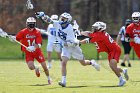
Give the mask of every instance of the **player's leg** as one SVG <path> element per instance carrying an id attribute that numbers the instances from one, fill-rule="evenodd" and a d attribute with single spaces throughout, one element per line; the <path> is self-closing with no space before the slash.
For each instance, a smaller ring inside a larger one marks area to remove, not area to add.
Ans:
<path id="1" fill-rule="evenodd" d="M 127 42 L 125 47 L 126 49 L 125 53 L 126 55 L 126 59 L 128 63 L 128 67 L 131 67 L 130 59 L 129 56 L 131 49 L 130 43 L 128 42 Z"/>
<path id="2" fill-rule="evenodd" d="M 100 71 L 100 65 L 95 62 L 97 61 L 93 60 L 79 60 L 80 63 L 82 63 L 80 64 L 84 66 L 91 65 L 98 71 Z"/>
<path id="3" fill-rule="evenodd" d="M 126 82 L 123 78 L 121 74 L 122 71 L 123 73 L 123 70 L 122 69 L 117 67 L 117 62 L 118 64 L 121 52 L 121 49 L 119 47 L 115 49 L 108 54 L 109 65 L 112 70 L 116 75 L 119 79 L 119 83 L 118 86 L 123 86 Z"/>
<path id="4" fill-rule="evenodd" d="M 117 61 L 115 59 L 111 59 L 109 63 L 109 65 L 112 70 L 117 76 L 119 78 L 119 82 L 118 86 L 123 86 L 126 82 L 121 75 L 120 71 L 121 73 L 122 71 L 122 69 L 118 68 L 117 67 Z"/>
<path id="5" fill-rule="evenodd" d="M 47 76 L 48 82 L 48 84 L 51 84 L 51 81 L 48 68 L 47 67 L 44 56 L 41 51 L 42 50 L 39 50 L 34 53 L 36 59 L 41 65 L 44 71 L 46 76 Z"/>
<path id="6" fill-rule="evenodd" d="M 124 51 L 124 55 L 122 63 L 121 61 L 121 66 L 127 66 L 125 64 L 126 58 L 125 53 L 126 55 L 125 51 L 126 53 L 126 44 L 125 43 L 127 42 L 123 41 L 122 42 L 123 47 Z"/>
<path id="7" fill-rule="evenodd" d="M 49 71 L 46 65 L 46 62 L 45 61 L 40 63 L 45 73 L 45 75 L 46 75 L 48 80 L 48 84 L 51 84 L 51 79 L 49 73 Z"/>
<path id="8" fill-rule="evenodd" d="M 27 64 L 29 69 L 31 70 L 35 70 L 36 76 L 39 77 L 40 77 L 40 72 L 38 67 L 35 67 L 34 62 L 35 61 L 28 61 Z"/>
<path id="9" fill-rule="evenodd" d="M 58 59 L 60 60 L 60 68 L 61 66 L 62 62 L 61 53 L 61 49 L 62 51 L 61 47 L 62 48 L 60 44 L 55 44 L 54 47 L 55 52 L 56 51 Z"/>
<path id="10" fill-rule="evenodd" d="M 49 70 L 52 66 L 51 61 L 51 54 L 52 52 L 51 51 L 47 51 L 47 54 L 48 66 L 47 66 Z"/>
<path id="11" fill-rule="evenodd" d="M 34 57 L 32 55 L 34 54 L 30 52 L 26 52 L 28 53 L 25 53 L 26 58 L 26 62 L 28 66 L 29 69 L 31 70 L 35 70 L 36 76 L 39 77 L 40 77 L 40 73 L 39 68 L 34 65 Z"/>
<path id="12" fill-rule="evenodd" d="M 67 72 L 66 65 L 67 67 L 67 62 L 69 59 L 69 58 L 62 56 L 62 65 L 61 69 L 62 77 L 61 82 L 60 80 L 59 85 L 63 86 L 61 87 L 66 87 L 66 78 Z"/>
<path id="13" fill-rule="evenodd" d="M 86 60 L 85 61 L 84 56 L 80 47 L 78 46 L 71 50 L 72 52 L 71 53 L 73 58 L 78 59 L 82 66 L 83 64 L 83 66 L 92 65 L 98 72 L 100 70 L 100 66 L 97 64 L 95 60 Z"/>
<path id="14" fill-rule="evenodd" d="M 66 80 L 67 70 L 66 65 L 67 67 L 67 63 L 70 58 L 71 57 L 70 52 L 68 48 L 64 47 L 62 50 L 61 56 L 62 60 L 62 65 L 61 69 L 62 77 L 61 81 L 59 83 L 60 86 L 65 87 L 66 87 Z"/>
<path id="15" fill-rule="evenodd" d="M 51 60 L 52 62 L 51 55 L 51 54 L 53 50 L 53 43 L 48 42 L 47 47 L 47 54 L 48 66 L 46 66 L 50 69 L 52 67 Z"/>

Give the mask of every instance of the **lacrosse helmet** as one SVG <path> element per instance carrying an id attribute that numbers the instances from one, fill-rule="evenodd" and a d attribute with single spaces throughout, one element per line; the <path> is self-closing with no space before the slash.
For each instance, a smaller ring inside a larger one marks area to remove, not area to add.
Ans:
<path id="1" fill-rule="evenodd" d="M 102 31 L 106 30 L 106 23 L 98 21 L 99 22 L 95 22 L 92 26 L 92 30 L 93 32 L 98 31 Z"/>
<path id="2" fill-rule="evenodd" d="M 140 20 L 140 12 L 134 12 L 132 15 L 132 20 L 134 23 L 138 23 Z"/>
<path id="3" fill-rule="evenodd" d="M 72 16 L 68 13 L 65 12 L 61 14 L 59 20 L 63 23 L 70 23 L 72 20 Z"/>
<path id="4" fill-rule="evenodd" d="M 30 28 L 35 28 L 36 24 L 36 19 L 34 17 L 30 17 L 28 18 L 27 18 L 26 22 L 26 26 Z"/>
<path id="5" fill-rule="evenodd" d="M 58 15 L 52 15 L 50 19 L 53 20 L 58 20 Z"/>
<path id="6" fill-rule="evenodd" d="M 132 21 L 130 19 L 126 19 L 125 24 L 125 26 L 129 26 L 127 25 L 131 24 Z"/>

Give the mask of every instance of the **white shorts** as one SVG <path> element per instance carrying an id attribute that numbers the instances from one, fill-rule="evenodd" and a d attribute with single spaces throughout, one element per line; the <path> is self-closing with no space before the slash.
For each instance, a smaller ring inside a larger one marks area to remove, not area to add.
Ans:
<path id="1" fill-rule="evenodd" d="M 71 57 L 71 56 L 76 59 L 81 60 L 85 59 L 84 58 L 84 56 L 80 47 L 78 46 L 74 46 L 76 47 L 63 47 L 62 50 L 61 56 L 64 57 L 66 57 L 70 59 Z"/>
<path id="2" fill-rule="evenodd" d="M 46 51 L 47 49 L 48 52 L 52 52 L 54 50 L 56 52 L 61 52 L 61 45 L 59 44 L 54 44 L 53 42 L 49 42 L 47 45 Z"/>

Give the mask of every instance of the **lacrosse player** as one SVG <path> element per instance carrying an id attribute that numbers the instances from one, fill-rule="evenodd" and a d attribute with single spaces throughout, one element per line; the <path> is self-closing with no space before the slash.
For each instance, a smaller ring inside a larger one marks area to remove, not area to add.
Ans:
<path id="1" fill-rule="evenodd" d="M 26 25 L 27 27 L 18 32 L 16 36 L 16 40 L 19 41 L 26 46 L 28 47 L 26 48 L 22 46 L 21 47 L 22 51 L 25 52 L 26 58 L 26 62 L 30 70 L 35 70 L 36 76 L 39 77 L 40 77 L 40 73 L 39 68 L 34 65 L 34 59 L 35 59 L 41 64 L 42 68 L 43 68 L 48 80 L 48 84 L 51 84 L 51 82 L 49 74 L 49 70 L 47 68 L 46 64 L 45 59 L 42 52 L 41 51 L 42 38 L 40 32 L 35 28 L 36 26 L 36 19 L 33 17 L 29 17 L 26 21 Z"/>
<path id="2" fill-rule="evenodd" d="M 59 83 L 60 86 L 65 87 L 66 87 L 66 76 L 67 72 L 66 67 L 68 61 L 71 57 L 71 56 L 76 59 L 81 63 L 81 65 L 85 66 L 87 65 L 91 65 L 96 68 L 95 69 L 99 71 L 100 70 L 100 66 L 94 61 L 96 60 L 84 60 L 84 54 L 83 56 L 82 51 L 80 47 L 79 46 L 79 42 L 76 38 L 73 30 L 73 27 L 70 22 L 72 21 L 72 17 L 69 13 L 65 13 L 67 12 L 61 14 L 59 20 L 59 21 L 54 20 L 56 21 L 50 19 L 47 15 L 44 14 L 44 12 L 39 12 L 35 15 L 39 18 L 42 18 L 45 22 L 50 23 L 52 23 L 56 29 L 56 32 L 50 32 L 54 35 L 55 35 L 61 39 L 62 50 L 61 56 L 62 60 L 62 69 L 61 67 L 62 75 L 62 79 Z"/>
<path id="3" fill-rule="evenodd" d="M 130 41 L 130 44 L 136 53 L 136 54 L 140 60 L 140 12 L 134 12 L 132 15 L 132 23 L 127 27 L 126 32 L 125 41 L 128 42 Z"/>
<path id="4" fill-rule="evenodd" d="M 79 42 L 83 44 L 86 43 L 94 43 L 98 52 L 105 52 L 109 55 L 108 56 L 109 65 L 112 70 L 117 76 L 119 78 L 119 82 L 118 86 L 123 86 L 129 78 L 127 73 L 127 69 L 123 69 L 122 71 L 122 69 L 117 67 L 117 63 L 119 62 L 119 59 L 121 52 L 120 46 L 117 44 L 105 30 L 106 30 L 106 24 L 103 22 L 95 22 L 92 26 L 92 31 L 89 31 L 81 32 L 81 34 L 89 37 L 90 38 L 82 40 Z M 120 72 L 124 72 L 123 73 L 125 76 L 126 80 L 124 79 L 123 78 L 120 73 Z"/>
<path id="5" fill-rule="evenodd" d="M 119 45 L 119 41 L 121 41 L 122 44 L 124 49 L 124 56 L 123 60 L 121 64 L 121 66 L 126 66 L 125 63 L 126 60 L 128 63 L 128 67 L 131 67 L 131 64 L 129 58 L 130 60 L 129 56 L 131 49 L 130 42 L 125 42 L 125 35 L 127 26 L 132 22 L 130 21 L 132 20 L 128 19 L 125 21 L 125 25 L 121 27 L 120 31 L 119 31 L 116 41 Z"/>
<path id="6" fill-rule="evenodd" d="M 47 51 L 48 65 L 49 70 L 52 66 L 51 63 L 51 54 L 54 49 L 57 53 L 58 57 L 60 61 L 60 65 L 62 60 L 61 59 L 61 51 L 60 38 L 57 37 L 53 35 L 52 36 L 51 33 L 53 30 L 57 30 L 53 27 L 53 24 L 49 24 L 47 30 L 47 31 L 50 35 L 48 35 L 48 41 L 46 49 Z M 53 20 L 58 20 L 58 15 L 52 15 L 50 19 Z"/>

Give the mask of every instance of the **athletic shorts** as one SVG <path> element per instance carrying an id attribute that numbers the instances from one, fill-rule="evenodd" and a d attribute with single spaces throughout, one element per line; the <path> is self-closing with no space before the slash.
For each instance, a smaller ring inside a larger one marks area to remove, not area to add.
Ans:
<path id="1" fill-rule="evenodd" d="M 74 59 L 83 60 L 84 58 L 84 56 L 80 47 L 79 46 L 76 46 L 72 47 L 63 47 L 62 50 L 61 56 L 64 57 L 66 57 L 70 59 L 72 56 Z"/>
<path id="2" fill-rule="evenodd" d="M 124 54 L 130 54 L 131 48 L 130 43 L 128 42 L 122 41 L 122 43 L 124 50 Z"/>
<path id="3" fill-rule="evenodd" d="M 56 52 L 61 52 L 61 45 L 59 44 L 55 44 L 52 42 L 48 42 L 46 49 L 48 52 L 52 52 L 54 50 Z"/>
<path id="4" fill-rule="evenodd" d="M 39 63 L 44 62 L 45 62 L 45 60 L 44 56 L 41 51 L 40 49 L 36 49 L 36 51 L 34 52 L 25 52 L 26 60 L 26 62 L 33 61 L 34 61 L 35 58 Z"/>
<path id="5" fill-rule="evenodd" d="M 133 47 L 136 54 L 139 59 L 140 59 L 140 45 L 134 45 Z"/>
<path id="6" fill-rule="evenodd" d="M 115 59 L 118 63 L 119 62 L 120 54 L 121 56 L 121 51 L 120 47 L 117 47 L 113 49 L 114 50 L 108 53 L 108 57 L 109 63 L 111 59 Z"/>

